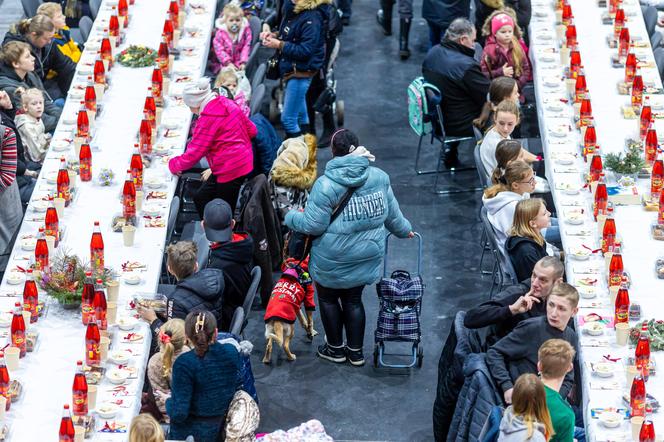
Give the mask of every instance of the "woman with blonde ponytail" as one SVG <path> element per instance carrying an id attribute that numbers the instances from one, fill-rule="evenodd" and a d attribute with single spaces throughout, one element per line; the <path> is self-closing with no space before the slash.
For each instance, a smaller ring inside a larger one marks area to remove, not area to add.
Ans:
<path id="1" fill-rule="evenodd" d="M 158 336 L 159 342 L 159 352 L 152 356 L 148 364 L 148 378 L 154 393 L 156 404 L 159 410 L 168 422 L 168 417 L 166 413 L 165 401 L 171 394 L 171 388 L 172 368 L 175 361 L 183 352 L 190 349 L 184 345 L 186 340 L 184 321 L 181 319 L 171 319 L 160 327 Z"/>

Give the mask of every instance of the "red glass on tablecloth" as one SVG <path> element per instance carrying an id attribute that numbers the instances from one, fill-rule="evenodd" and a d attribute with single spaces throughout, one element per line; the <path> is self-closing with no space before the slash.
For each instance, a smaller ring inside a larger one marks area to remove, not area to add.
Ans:
<path id="1" fill-rule="evenodd" d="M 92 318 L 88 323 L 85 336 L 86 348 L 85 361 L 87 366 L 98 366 L 101 364 L 100 345 L 100 335 L 98 323 Z"/>
<path id="2" fill-rule="evenodd" d="M 58 172 L 56 180 L 57 190 L 57 196 L 65 200 L 65 207 L 69 206 L 71 199 L 69 174 L 67 168 L 66 161 L 64 157 L 62 157 L 60 163 L 60 168 Z"/>
<path id="3" fill-rule="evenodd" d="M 662 187 L 664 183 L 664 163 L 660 158 L 654 161 L 651 174 L 651 197 L 655 198 L 659 197 Z"/>
<path id="4" fill-rule="evenodd" d="M 625 66 L 625 74 L 624 83 L 631 85 L 633 79 L 636 72 L 637 61 L 634 53 L 628 53 L 626 57 Z"/>
<path id="5" fill-rule="evenodd" d="M 84 99 L 85 107 L 88 111 L 96 112 L 97 107 L 96 98 L 96 93 L 94 87 L 94 83 L 91 75 L 90 77 L 89 75 L 86 87 Z"/>
<path id="6" fill-rule="evenodd" d="M 28 269 L 23 291 L 23 310 L 31 313 L 30 319 L 30 323 L 36 323 L 38 319 L 38 292 L 36 282 L 35 282 L 32 269 Z"/>
<path id="7" fill-rule="evenodd" d="M 91 267 L 94 273 L 103 273 L 104 269 L 104 244 L 100 228 L 99 221 L 95 221 L 94 224 L 93 234 L 92 235 L 90 245 L 90 256 Z"/>
<path id="8" fill-rule="evenodd" d="M 0 350 L 0 396 L 6 398 L 6 407 L 5 411 L 9 411 L 11 404 L 11 396 L 9 393 L 10 384 L 11 382 L 8 370 L 6 364 L 3 350 Z"/>
<path id="9" fill-rule="evenodd" d="M 45 240 L 45 232 L 44 227 L 40 227 L 36 244 L 35 249 L 35 262 L 37 270 L 41 270 L 42 271 L 48 268 L 49 264 L 49 255 L 48 246 Z"/>
<path id="10" fill-rule="evenodd" d="M 570 23 L 567 27 L 565 32 L 566 42 L 567 47 L 571 49 L 572 48 L 576 48 L 577 46 L 577 33 L 575 25 Z"/>
<path id="11" fill-rule="evenodd" d="M 660 225 L 664 225 L 664 191 L 660 191 L 659 205 L 657 223 Z"/>
<path id="12" fill-rule="evenodd" d="M 146 118 L 141 121 L 139 132 L 139 138 L 140 152 L 144 155 L 148 155 L 152 153 L 152 125 Z"/>
<path id="13" fill-rule="evenodd" d="M 568 3 L 564 3 L 562 7 L 562 24 L 566 26 L 568 26 L 570 23 L 573 17 L 573 15 L 571 7 Z"/>
<path id="14" fill-rule="evenodd" d="M 608 203 L 608 194 L 603 174 L 600 174 L 599 181 L 597 185 L 595 190 L 593 210 L 594 212 L 594 218 L 597 219 L 598 214 L 606 214 L 606 211 Z"/>
<path id="15" fill-rule="evenodd" d="M 63 409 L 63 413 L 59 429 L 59 442 L 74 442 L 75 434 L 74 425 L 72 420 L 70 411 L 69 404 L 65 404 Z"/>
<path id="16" fill-rule="evenodd" d="M 101 279 L 97 279 L 95 284 L 94 293 L 93 307 L 94 311 L 95 319 L 100 330 L 107 330 L 107 306 L 104 283 Z"/>
<path id="17" fill-rule="evenodd" d="M 44 231 L 46 236 L 52 236 L 56 238 L 55 243 L 56 247 L 59 242 L 59 219 L 54 204 L 52 196 L 49 196 L 49 206 L 45 214 L 45 224 Z"/>
<path id="18" fill-rule="evenodd" d="M 149 120 L 153 129 L 156 129 L 156 106 L 154 98 L 152 94 L 152 88 L 148 88 L 148 93 L 145 100 L 144 107 L 143 111 L 145 119 Z"/>
<path id="19" fill-rule="evenodd" d="M 628 27 L 623 27 L 620 32 L 618 42 L 618 55 L 620 59 L 625 59 L 629 53 L 630 45 L 630 35 Z"/>
<path id="20" fill-rule="evenodd" d="M 602 252 L 605 254 L 613 250 L 615 242 L 616 234 L 616 228 L 615 221 L 613 215 L 613 208 L 609 207 L 607 210 L 607 217 L 604 224 L 603 228 L 602 237 Z"/>
<path id="21" fill-rule="evenodd" d="M 635 351 L 635 365 L 646 381 L 648 380 L 649 374 L 650 352 L 648 325 L 647 321 L 644 321 L 640 332 Z"/>
<path id="22" fill-rule="evenodd" d="M 643 90 L 644 88 L 642 76 L 640 74 L 636 74 L 633 81 L 632 88 L 631 100 L 632 106 L 636 109 L 640 110 L 642 105 L 643 97 Z"/>
<path id="23" fill-rule="evenodd" d="M 649 419 L 645 419 L 641 427 L 639 434 L 639 442 L 655 442 L 656 440 L 655 434 L 654 425 L 653 421 Z"/>
<path id="24" fill-rule="evenodd" d="M 614 328 L 616 323 L 629 323 L 629 308 L 630 304 L 629 293 L 627 287 L 627 283 L 623 275 L 620 276 L 621 280 L 620 287 L 617 293 L 615 303 Z M 616 252 L 614 252 L 614 257 Z"/>
<path id="25" fill-rule="evenodd" d="M 595 151 L 596 145 L 596 128 L 592 125 L 586 127 L 584 138 L 584 157 L 587 161 L 587 156 L 591 154 Z"/>
<path id="26" fill-rule="evenodd" d="M 94 75 L 94 82 L 97 84 L 105 84 L 106 82 L 105 68 L 103 62 L 101 58 L 96 58 L 93 71 Z"/>
<path id="27" fill-rule="evenodd" d="M 119 0 L 118 3 L 118 15 L 122 17 L 127 17 L 128 15 L 128 9 L 127 0 Z"/>
<path id="28" fill-rule="evenodd" d="M 169 56 L 168 43 L 165 35 L 162 35 L 162 40 L 160 44 L 158 49 L 158 53 L 156 61 L 162 71 L 162 74 L 168 76 L 169 72 Z"/>
<path id="29" fill-rule="evenodd" d="M 83 325 L 87 325 L 91 320 L 95 321 L 95 314 L 93 305 L 94 301 L 95 293 L 94 285 L 92 275 L 92 273 L 88 271 L 85 278 L 81 298 L 81 307 L 82 321 Z"/>
<path id="30" fill-rule="evenodd" d="M 170 3 L 169 8 L 169 15 L 172 22 L 174 28 L 177 29 L 179 28 L 179 8 L 178 4 L 176 0 L 172 0 Z"/>
<path id="31" fill-rule="evenodd" d="M 138 144 L 134 144 L 134 150 L 130 162 L 130 168 L 136 191 L 143 188 L 143 161 L 139 151 L 139 147 Z"/>
<path id="32" fill-rule="evenodd" d="M 591 160 L 589 169 L 590 179 L 591 182 L 595 181 L 599 181 L 601 176 L 603 172 L 603 165 L 601 156 L 598 154 L 594 154 Z"/>
<path id="33" fill-rule="evenodd" d="M 579 118 L 579 126 L 587 126 L 591 124 L 593 119 L 591 102 L 589 98 L 583 98 L 581 101 L 580 111 Z"/>
<path id="34" fill-rule="evenodd" d="M 79 360 L 77 363 L 77 367 L 72 386 L 72 402 L 73 414 L 76 416 L 84 416 L 88 414 L 88 386 L 83 367 L 83 362 Z"/>
<path id="35" fill-rule="evenodd" d="M 120 27 L 117 15 L 114 14 L 110 16 L 109 23 L 109 31 L 108 35 L 111 37 L 115 37 L 115 45 L 116 47 L 120 45 L 121 41 L 120 40 Z"/>
<path id="36" fill-rule="evenodd" d="M 12 320 L 10 329 L 12 346 L 19 348 L 20 352 L 20 359 L 26 355 L 26 350 L 27 346 L 25 334 L 26 328 L 22 312 L 23 308 L 20 302 L 15 302 Z"/>
<path id="37" fill-rule="evenodd" d="M 165 20 L 163 28 L 162 35 L 166 37 L 166 42 L 168 45 L 169 50 L 173 50 L 174 49 L 173 42 L 173 35 L 174 29 L 173 24 L 170 18 L 168 16 Z"/>
<path id="38" fill-rule="evenodd" d="M 646 394 L 645 381 L 643 377 L 638 373 L 634 378 L 632 384 L 630 392 L 630 417 L 641 416 L 645 416 L 646 398 Z"/>
<path id="39" fill-rule="evenodd" d="M 642 107 L 640 118 L 640 137 L 642 140 L 645 138 L 647 131 L 650 127 L 652 122 L 652 110 L 650 105 L 646 104 Z"/>
<path id="40" fill-rule="evenodd" d="M 108 63 L 108 70 L 112 69 L 113 61 L 113 54 L 111 45 L 110 41 L 108 37 L 103 37 L 100 48 L 101 56 L 102 60 L 106 60 Z"/>
<path id="41" fill-rule="evenodd" d="M 645 142 L 645 161 L 648 166 L 652 165 L 657 158 L 658 146 L 658 142 L 656 129 L 652 126 L 647 132 Z"/>
<path id="42" fill-rule="evenodd" d="M 81 181 L 86 182 L 91 181 L 92 177 L 92 173 L 91 169 L 92 165 L 92 158 L 91 151 L 90 147 L 88 143 L 82 143 L 79 156 L 79 173 Z"/>
<path id="43" fill-rule="evenodd" d="M 621 285 L 623 280 L 624 267 L 622 258 L 621 253 L 620 243 L 615 243 L 612 257 L 609 266 L 609 278 L 608 283 L 609 287 L 615 286 L 622 287 Z"/>
<path id="44" fill-rule="evenodd" d="M 89 120 L 87 112 L 85 105 L 83 101 L 81 101 L 81 105 L 78 113 L 77 120 L 77 136 L 83 138 L 88 139 L 90 135 L 90 127 Z"/>
<path id="45" fill-rule="evenodd" d="M 132 174 L 132 170 L 127 170 L 126 180 L 125 180 L 123 188 L 123 195 L 122 199 L 123 203 L 123 217 L 130 223 L 135 224 L 136 216 L 136 191 Z"/>
<path id="46" fill-rule="evenodd" d="M 614 38 L 618 40 L 620 33 L 623 28 L 625 24 L 625 14 L 623 9 L 619 7 L 616 11 L 614 21 Z"/>
<path id="47" fill-rule="evenodd" d="M 585 75 L 581 74 L 576 77 L 575 88 L 575 102 L 579 102 L 586 97 L 587 91 L 587 87 Z"/>
<path id="48" fill-rule="evenodd" d="M 160 68 L 158 66 L 154 68 L 152 76 L 152 93 L 156 103 L 162 104 L 163 100 L 162 92 L 163 90 L 163 76 Z"/>
<path id="49" fill-rule="evenodd" d="M 581 58 L 579 50 L 570 50 L 570 78 L 576 78 L 578 75 L 581 68 Z"/>

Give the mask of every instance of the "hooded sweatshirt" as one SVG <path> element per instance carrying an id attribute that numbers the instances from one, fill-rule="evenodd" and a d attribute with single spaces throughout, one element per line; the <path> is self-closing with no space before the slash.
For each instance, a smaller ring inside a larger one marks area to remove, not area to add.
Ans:
<path id="1" fill-rule="evenodd" d="M 548 256 L 546 248 L 546 241 L 542 246 L 531 238 L 518 236 L 510 236 L 505 243 L 505 250 L 514 268 L 519 282 L 531 277 L 532 271 L 536 263 L 543 257 Z"/>
<path id="2" fill-rule="evenodd" d="M 520 200 L 529 198 L 530 196 L 527 192 L 522 195 L 511 191 L 504 191 L 499 193 L 494 198 L 487 198 L 483 196 L 482 201 L 487 211 L 488 218 L 496 233 L 499 246 L 503 248 L 513 224 L 515 209 L 517 204 Z"/>
<path id="3" fill-rule="evenodd" d="M 509 406 L 505 411 L 500 424 L 500 432 L 498 438 L 498 442 L 546 442 L 545 429 L 544 424 L 538 422 L 533 424 L 534 427 L 532 436 L 528 438 L 528 429 L 521 416 L 516 416 L 513 411 L 513 407 Z"/>
<path id="4" fill-rule="evenodd" d="M 369 159 L 363 156 L 348 155 L 334 158 L 327 163 L 324 174 L 314 183 L 304 211 L 292 210 L 286 214 L 285 224 L 293 230 L 318 237 L 313 241 L 310 262 L 310 271 L 315 281 L 326 288 L 352 288 L 377 282 L 382 273 L 381 266 L 384 254 L 386 230 L 404 239 L 412 229 L 410 223 L 402 214 L 391 187 L 389 177 L 383 170 L 369 166 Z M 349 188 L 355 189 L 348 203 L 340 215 L 330 224 L 331 215 Z"/>

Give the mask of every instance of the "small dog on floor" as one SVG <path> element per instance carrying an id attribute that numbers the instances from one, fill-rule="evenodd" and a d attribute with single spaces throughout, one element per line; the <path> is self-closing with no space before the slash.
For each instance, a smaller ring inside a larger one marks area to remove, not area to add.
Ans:
<path id="1" fill-rule="evenodd" d="M 282 347 L 289 361 L 293 361 L 297 358 L 290 350 L 290 344 L 295 332 L 295 324 L 296 317 L 307 333 L 308 340 L 312 341 L 314 336 L 318 334 L 313 327 L 313 312 L 315 308 L 313 284 L 307 270 L 307 262 L 297 263 L 289 259 L 283 265 L 287 267 L 283 272 L 281 277 L 274 287 L 264 316 L 265 324 L 265 336 L 267 340 L 263 363 L 271 364 L 273 342 Z M 302 312 L 301 306 L 304 302 L 306 315 Z"/>

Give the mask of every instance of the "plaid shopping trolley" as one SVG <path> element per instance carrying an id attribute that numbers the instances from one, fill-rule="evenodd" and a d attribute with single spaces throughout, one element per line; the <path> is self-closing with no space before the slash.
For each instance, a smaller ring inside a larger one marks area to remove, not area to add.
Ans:
<path id="1" fill-rule="evenodd" d="M 376 287 L 380 303 L 375 334 L 375 344 L 373 357 L 374 367 L 409 368 L 422 365 L 423 351 L 420 344 L 421 336 L 420 318 L 421 314 L 421 303 L 424 289 L 424 285 L 421 273 L 422 249 L 422 237 L 416 233 L 418 250 L 417 267 L 417 273 L 413 275 L 404 270 L 395 270 L 388 276 L 387 264 L 388 258 L 388 247 L 390 235 L 386 238 L 384 268 L 383 276 Z M 392 364 L 384 361 L 385 345 L 387 341 L 412 342 L 412 361 L 408 364 Z"/>

